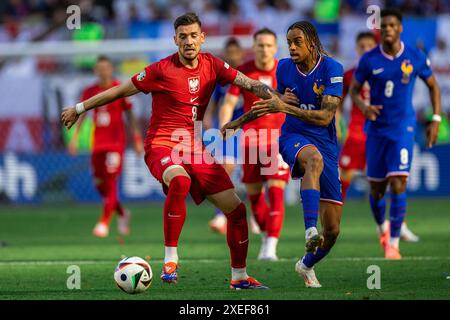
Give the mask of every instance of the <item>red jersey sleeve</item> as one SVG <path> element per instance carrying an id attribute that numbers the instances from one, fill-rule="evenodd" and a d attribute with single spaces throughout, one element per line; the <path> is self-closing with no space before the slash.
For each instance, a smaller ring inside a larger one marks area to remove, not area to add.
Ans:
<path id="1" fill-rule="evenodd" d="M 150 92 L 158 90 L 160 82 L 162 75 L 160 68 L 160 63 L 156 62 L 148 66 L 141 72 L 133 76 L 131 79 L 133 83 L 138 90 L 147 94 Z"/>
<path id="2" fill-rule="evenodd" d="M 220 59 L 214 56 L 213 55 L 214 70 L 215 68 L 216 76 L 217 76 L 216 80 L 220 85 L 224 85 L 233 83 L 235 79 L 237 74 L 237 70 L 233 68 L 227 63 Z"/>

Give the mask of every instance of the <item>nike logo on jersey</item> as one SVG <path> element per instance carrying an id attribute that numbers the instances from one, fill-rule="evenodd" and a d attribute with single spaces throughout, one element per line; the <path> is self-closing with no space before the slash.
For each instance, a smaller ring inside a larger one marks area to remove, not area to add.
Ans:
<path id="1" fill-rule="evenodd" d="M 191 98 L 190 101 L 192 103 L 198 99 L 200 97 L 198 96 L 194 98 Z"/>
<path id="2" fill-rule="evenodd" d="M 239 244 L 243 244 L 249 241 L 247 240 L 249 239 L 247 239 L 243 241 L 239 241 Z"/>
<path id="3" fill-rule="evenodd" d="M 376 75 L 382 73 L 384 70 L 384 68 L 380 68 L 376 69 L 373 69 L 372 71 L 373 75 Z"/>
<path id="4" fill-rule="evenodd" d="M 399 169 L 402 170 L 406 169 L 410 166 L 408 165 L 399 165 Z"/>

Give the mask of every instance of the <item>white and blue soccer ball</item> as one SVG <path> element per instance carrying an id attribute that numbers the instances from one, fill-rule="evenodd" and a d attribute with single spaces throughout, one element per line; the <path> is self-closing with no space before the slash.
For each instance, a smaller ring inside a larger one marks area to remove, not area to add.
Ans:
<path id="1" fill-rule="evenodd" d="M 114 278 L 117 285 L 121 290 L 127 293 L 132 294 L 141 293 L 148 289 L 151 285 L 153 279 L 153 275 L 152 270 L 149 263 L 143 259 L 139 257 L 134 256 L 132 257 L 127 257 L 121 260 L 118 264 L 115 270 L 114 274 Z"/>

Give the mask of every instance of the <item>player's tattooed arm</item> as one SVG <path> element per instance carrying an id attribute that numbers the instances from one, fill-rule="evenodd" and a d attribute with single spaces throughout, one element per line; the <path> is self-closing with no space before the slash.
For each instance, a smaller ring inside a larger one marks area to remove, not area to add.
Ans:
<path id="1" fill-rule="evenodd" d="M 243 89 L 247 90 L 251 92 L 258 97 L 264 99 L 270 99 L 271 97 L 272 96 L 268 93 L 271 92 L 278 95 L 278 94 L 274 89 L 267 85 L 266 85 L 259 81 L 249 78 L 241 72 L 239 70 L 233 84 Z"/>
<path id="2" fill-rule="evenodd" d="M 341 96 L 339 97 L 328 95 L 323 96 L 320 110 L 306 110 L 292 104 L 289 104 L 283 101 L 276 95 L 272 95 L 271 99 L 256 102 L 252 108 L 252 111 L 258 116 L 270 113 L 281 112 L 291 115 L 309 123 L 319 126 L 328 126 L 334 116 L 336 111 L 340 106 L 342 102 Z"/>
<path id="3" fill-rule="evenodd" d="M 342 102 L 341 97 L 333 96 L 329 95 L 325 95 L 322 99 L 321 106 L 321 110 L 307 110 L 292 106 L 288 105 L 285 111 L 285 113 L 296 117 L 308 123 L 319 126 L 327 127 L 333 119 L 335 115 L 336 111 L 340 106 Z"/>
<path id="4" fill-rule="evenodd" d="M 367 105 L 367 104 L 362 98 L 360 94 L 363 85 L 356 80 L 357 79 L 353 79 L 350 86 L 349 92 L 352 100 L 354 104 L 358 105 L 357 106 L 365 116 L 368 120 L 375 121 L 380 114 L 380 111 L 383 107 L 380 105 Z"/>
<path id="5" fill-rule="evenodd" d="M 286 90 L 285 94 L 282 95 L 270 87 L 256 80 L 250 78 L 238 71 L 236 78 L 233 84 L 243 89 L 250 91 L 257 96 L 263 99 L 262 102 L 267 101 L 273 102 L 274 97 L 277 97 L 270 112 L 258 112 L 258 110 L 252 109 L 237 119 L 224 125 L 221 130 L 223 136 L 226 137 L 227 130 L 232 130 L 228 132 L 233 132 L 244 125 L 244 124 L 252 121 L 263 115 L 270 113 L 282 112 L 283 106 L 289 104 L 297 106 L 299 102 L 298 98 L 292 93 L 290 89 Z"/>
<path id="6" fill-rule="evenodd" d="M 88 110 L 102 106 L 110 103 L 118 99 L 133 95 L 139 92 L 139 91 L 134 85 L 131 80 L 129 80 L 121 85 L 115 86 L 96 95 L 82 102 L 84 109 L 85 110 L 80 113 L 76 111 L 76 107 L 69 107 L 64 109 L 61 115 L 61 120 L 68 130 L 76 123 L 81 113 L 88 111 Z"/>

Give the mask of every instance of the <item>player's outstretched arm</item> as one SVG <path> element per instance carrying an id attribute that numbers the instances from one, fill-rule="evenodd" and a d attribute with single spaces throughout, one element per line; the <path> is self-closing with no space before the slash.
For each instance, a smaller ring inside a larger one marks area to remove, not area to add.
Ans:
<path id="1" fill-rule="evenodd" d="M 279 95 L 274 89 L 269 86 L 264 84 L 257 80 L 252 79 L 243 74 L 242 72 L 238 71 L 237 75 L 233 83 L 235 85 L 242 89 L 247 90 L 251 92 L 258 97 L 264 99 L 270 99 L 271 97 L 270 92 L 273 94 Z"/>
<path id="2" fill-rule="evenodd" d="M 433 117 L 432 121 L 427 128 L 427 147 L 430 148 L 436 143 L 438 135 L 439 130 L 439 126 L 441 119 L 441 99 L 440 88 L 435 78 L 432 74 L 430 77 L 425 80 L 425 82 L 428 88 L 432 105 L 433 111 Z"/>
<path id="3" fill-rule="evenodd" d="M 270 113 L 282 112 L 291 115 L 311 124 L 325 127 L 329 125 L 333 118 L 337 109 L 339 108 L 342 101 L 340 97 L 329 95 L 325 95 L 323 96 L 320 110 L 306 110 L 285 102 L 283 101 L 277 96 L 270 93 L 272 97 L 269 99 L 255 102 L 255 103 L 252 109 L 256 116 L 261 116 Z"/>
<path id="4" fill-rule="evenodd" d="M 69 107 L 64 109 L 61 115 L 61 120 L 68 130 L 76 123 L 80 115 L 81 114 L 91 109 L 102 106 L 111 102 L 118 99 L 133 95 L 139 92 L 130 79 L 128 81 L 120 85 L 113 87 L 98 94 L 78 104 L 74 107 Z"/>

